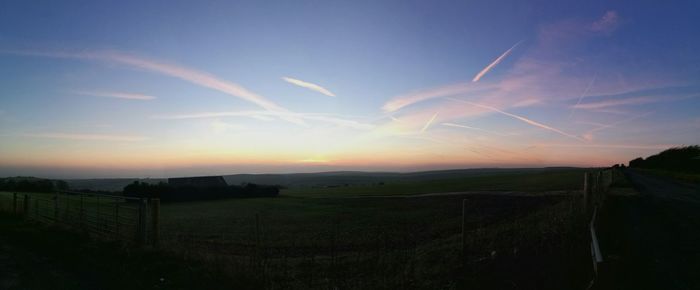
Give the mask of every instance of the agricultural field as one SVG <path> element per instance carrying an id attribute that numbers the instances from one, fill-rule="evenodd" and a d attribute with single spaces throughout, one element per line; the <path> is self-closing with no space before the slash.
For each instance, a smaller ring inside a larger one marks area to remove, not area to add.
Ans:
<path id="1" fill-rule="evenodd" d="M 236 199 L 182 203 L 164 203 L 161 208 L 162 243 L 177 252 L 184 252 L 198 259 L 210 260 L 231 271 L 249 273 L 255 283 L 295 288 L 363 288 L 371 285 L 383 287 L 428 288 L 460 287 L 461 283 L 500 288 L 504 282 L 523 286 L 534 281 L 548 281 L 551 285 L 527 285 L 552 289 L 574 287 L 584 284 L 589 266 L 583 221 L 579 219 L 580 191 L 584 169 L 552 169 L 540 171 L 525 171 L 412 181 L 403 179 L 374 184 L 323 187 L 299 186 L 285 189 L 278 198 Z M 507 263 L 524 263 L 522 275 L 499 275 L 487 269 L 507 268 Z M 462 252 L 462 222 L 467 230 L 466 251 Z M 549 269 L 547 279 L 535 279 L 540 272 L 544 268 Z M 563 259 L 580 259 L 581 263 L 565 263 Z M 462 221 L 462 204 L 465 199 L 465 216 Z"/>
<path id="2" fill-rule="evenodd" d="M 342 288 L 346 289 L 377 288 L 462 288 L 468 285 L 495 289 L 516 287 L 546 289 L 579 288 L 590 280 L 590 265 L 584 220 L 581 216 L 581 191 L 584 169 L 561 168 L 552 169 L 469 172 L 450 171 L 407 176 L 374 175 L 366 179 L 353 177 L 356 182 L 346 185 L 335 176 L 315 179 L 310 183 L 296 182 L 273 198 L 246 198 L 160 204 L 160 251 L 188 260 L 202 262 L 235 281 L 238 288 L 300 288 L 309 289 Z M 134 205 L 122 200 L 98 199 L 93 197 L 84 200 L 84 209 L 97 217 L 106 216 L 96 225 L 108 227 L 112 213 L 109 204 L 126 208 Z M 77 208 L 78 199 L 72 198 L 59 203 L 60 208 Z M 0 194 L 0 203 L 7 208 L 12 194 Z M 32 194 L 35 199 L 51 200 L 52 194 Z M 521 270 L 513 274 L 513 264 Z"/>

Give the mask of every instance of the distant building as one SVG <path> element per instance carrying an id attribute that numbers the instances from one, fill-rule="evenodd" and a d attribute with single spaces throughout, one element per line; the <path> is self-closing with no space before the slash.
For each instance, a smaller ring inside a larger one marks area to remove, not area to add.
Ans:
<path id="1" fill-rule="evenodd" d="M 200 177 L 192 177 L 172 178 L 168 178 L 168 184 L 173 187 L 190 187 L 201 188 L 224 187 L 228 186 L 225 180 L 222 176 L 204 176 Z"/>

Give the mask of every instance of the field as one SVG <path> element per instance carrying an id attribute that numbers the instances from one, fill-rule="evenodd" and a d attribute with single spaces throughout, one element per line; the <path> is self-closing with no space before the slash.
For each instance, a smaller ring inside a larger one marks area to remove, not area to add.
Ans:
<path id="1" fill-rule="evenodd" d="M 579 218 L 579 191 L 582 185 L 583 169 L 551 169 L 441 178 L 413 181 L 405 179 L 344 186 L 298 186 L 283 190 L 280 197 L 164 204 L 161 211 L 163 240 L 175 252 L 185 252 L 197 259 L 207 259 L 233 272 L 246 272 L 262 285 L 298 288 L 365 288 L 371 285 L 375 288 L 427 288 L 462 287 L 467 284 L 488 287 L 508 283 L 524 286 L 533 282 L 544 288 L 549 282 L 551 288 L 585 285 L 587 262 L 587 244 L 576 240 L 585 232 Z M 495 275 L 498 271 L 482 272 L 492 268 L 497 269 L 515 261 L 524 264 L 523 272 L 518 275 Z M 466 199 L 467 252 L 462 260 L 462 202 Z M 526 270 L 549 268 L 548 278 L 538 277 L 541 272 Z M 581 259 L 579 264 L 565 262 L 561 259 Z M 559 252 L 544 259 L 541 254 Z"/>
<path id="2" fill-rule="evenodd" d="M 234 281 L 236 288 L 339 288 L 343 289 L 394 288 L 423 289 L 472 287 L 498 289 L 506 288 L 547 289 L 579 288 L 590 279 L 590 261 L 584 221 L 580 213 L 580 191 L 584 169 L 561 168 L 477 172 L 446 171 L 438 174 L 405 175 L 380 174 L 362 178 L 356 175 L 303 177 L 313 182 L 303 183 L 297 178 L 277 198 L 255 198 L 161 204 L 161 250 L 184 259 L 205 263 Z M 465 199 L 465 216 L 462 220 L 462 204 Z M 91 203 L 90 208 L 100 207 L 100 203 Z M 467 234 L 462 242 L 462 226 Z"/>

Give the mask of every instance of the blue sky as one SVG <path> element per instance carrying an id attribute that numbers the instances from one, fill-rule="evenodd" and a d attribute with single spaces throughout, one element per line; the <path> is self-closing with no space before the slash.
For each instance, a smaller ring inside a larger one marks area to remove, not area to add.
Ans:
<path id="1" fill-rule="evenodd" d="M 301 172 L 331 170 L 413 170 L 472 167 L 602 166 L 652 154 L 670 146 L 700 143 L 700 64 L 697 14 L 700 4 L 685 0 L 661 5 L 653 1 L 366 1 L 339 2 L 325 1 L 153 1 L 146 4 L 134 1 L 2 1 L 0 11 L 0 175 L 36 175 L 56 177 L 154 176 L 249 172 Z"/>

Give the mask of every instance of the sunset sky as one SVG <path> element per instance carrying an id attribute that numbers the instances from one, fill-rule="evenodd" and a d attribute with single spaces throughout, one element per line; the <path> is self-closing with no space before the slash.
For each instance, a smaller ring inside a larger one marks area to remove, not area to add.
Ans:
<path id="1" fill-rule="evenodd" d="M 0 1 L 0 176 L 27 175 L 66 178 L 109 177 L 158 177 L 232 173 L 307 172 L 339 170 L 396 171 L 485 167 L 604 166 L 652 154 L 672 146 L 700 144 L 700 1 L 526 1 L 160 1 Z"/>

